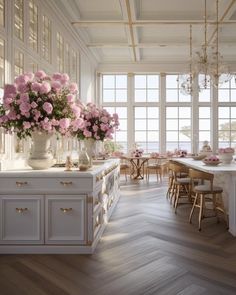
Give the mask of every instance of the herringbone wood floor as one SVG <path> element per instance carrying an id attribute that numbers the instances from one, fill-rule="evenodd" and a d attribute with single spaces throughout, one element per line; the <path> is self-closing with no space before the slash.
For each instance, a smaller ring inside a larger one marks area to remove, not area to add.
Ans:
<path id="1" fill-rule="evenodd" d="M 211 294 L 236 294 L 236 240 L 226 230 L 225 223 L 216 224 L 215 218 L 204 220 L 202 232 L 198 232 L 196 222 L 191 226 L 187 220 L 190 208 L 189 204 L 180 206 L 176 216 L 165 196 L 166 187 L 156 184 L 154 178 L 149 184 L 145 182 L 129 183 L 122 185 L 122 196 L 101 241 L 93 255 L 0 255 L 0 295 L 13 295 L 17 294 L 42 295 L 50 294 L 55 295 L 103 295 L 154 294 L 163 295 L 180 294 L 184 295 Z"/>

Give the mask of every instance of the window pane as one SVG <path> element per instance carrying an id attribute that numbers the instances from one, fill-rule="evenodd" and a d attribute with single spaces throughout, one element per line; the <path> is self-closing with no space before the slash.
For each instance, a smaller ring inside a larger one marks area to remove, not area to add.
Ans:
<path id="1" fill-rule="evenodd" d="M 116 88 L 122 88 L 124 89 L 125 88 L 126 90 L 127 86 L 127 75 L 116 75 Z"/>
<path id="2" fill-rule="evenodd" d="M 159 90 L 154 90 L 151 89 L 147 90 L 147 100 L 150 102 L 157 102 L 159 99 Z"/>
<path id="3" fill-rule="evenodd" d="M 159 139 L 159 132 L 150 131 L 146 134 L 148 134 L 148 141 L 158 141 Z"/>
<path id="4" fill-rule="evenodd" d="M 178 130 L 178 120 L 168 119 L 170 120 L 166 120 L 166 129 L 169 130 Z"/>
<path id="5" fill-rule="evenodd" d="M 150 88 L 159 88 L 159 76 L 157 75 L 148 75 L 147 78 L 147 87 Z"/>
<path id="6" fill-rule="evenodd" d="M 119 118 L 127 118 L 127 108 L 125 107 L 116 107 L 116 111 L 115 112 L 118 114 Z M 114 111 L 112 112 L 114 113 Z"/>
<path id="7" fill-rule="evenodd" d="M 230 93 L 228 89 L 219 89 L 218 94 L 219 92 L 219 96 L 218 98 L 220 102 L 226 102 L 230 101 L 230 95 L 229 95 Z"/>
<path id="8" fill-rule="evenodd" d="M 177 102 L 178 100 L 178 90 L 166 90 L 166 101 L 169 102 Z"/>
<path id="9" fill-rule="evenodd" d="M 29 44 L 30 48 L 36 51 L 38 50 L 38 8 L 34 2 L 33 0 L 29 0 Z"/>
<path id="10" fill-rule="evenodd" d="M 115 95 L 114 90 L 103 90 L 103 101 L 106 102 L 114 102 L 115 100 Z"/>
<path id="11" fill-rule="evenodd" d="M 178 107 L 167 107 L 166 110 L 166 117 L 169 118 L 178 118 Z"/>
<path id="12" fill-rule="evenodd" d="M 49 20 L 47 16 L 43 15 L 43 19 L 42 34 L 42 55 L 45 60 L 49 62 L 51 61 L 51 21 Z"/>
<path id="13" fill-rule="evenodd" d="M 135 75 L 135 88 L 146 88 L 146 75 Z"/>
<path id="14" fill-rule="evenodd" d="M 210 118 L 210 107 L 199 107 L 199 118 Z"/>
<path id="15" fill-rule="evenodd" d="M 146 125 L 146 120 L 144 120 L 136 119 L 135 122 L 135 130 L 146 130 L 147 126 Z"/>
<path id="16" fill-rule="evenodd" d="M 173 141 L 171 142 L 175 141 L 178 141 L 178 132 L 171 131 L 167 131 L 166 134 L 167 143 L 169 141 Z"/>
<path id="17" fill-rule="evenodd" d="M 178 88 L 178 81 L 177 83 L 178 76 L 176 75 L 167 75 L 166 78 L 166 88 Z"/>
<path id="18" fill-rule="evenodd" d="M 135 118 L 146 118 L 146 108 L 144 107 L 135 107 Z"/>
<path id="19" fill-rule="evenodd" d="M 146 142 L 146 132 L 144 131 L 136 131 L 135 134 L 135 139 L 136 143 L 138 141 Z"/>
<path id="20" fill-rule="evenodd" d="M 103 75 L 103 88 L 115 88 L 115 76 L 111 75 Z"/>
<path id="21" fill-rule="evenodd" d="M 23 0 L 14 0 L 14 33 L 17 38 L 23 41 L 24 35 L 23 26 L 24 28 L 24 17 L 23 12 L 24 8 L 23 4 Z"/>
<path id="22" fill-rule="evenodd" d="M 127 91 L 125 90 L 116 90 L 116 101 L 119 102 L 126 102 L 127 100 Z"/>
<path id="23" fill-rule="evenodd" d="M 157 120 L 148 120 L 148 130 L 158 130 L 159 128 L 159 121 Z"/>
<path id="24" fill-rule="evenodd" d="M 138 102 L 145 102 L 146 100 L 146 90 L 135 90 L 135 101 Z"/>
<path id="25" fill-rule="evenodd" d="M 218 109 L 219 111 L 219 115 L 218 113 L 219 118 L 229 118 L 230 116 L 230 108 L 228 107 L 219 107 Z"/>

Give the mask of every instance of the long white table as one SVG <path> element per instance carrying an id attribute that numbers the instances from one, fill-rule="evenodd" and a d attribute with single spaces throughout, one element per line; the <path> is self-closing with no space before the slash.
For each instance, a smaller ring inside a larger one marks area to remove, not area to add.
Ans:
<path id="1" fill-rule="evenodd" d="M 224 190 L 223 193 L 224 203 L 229 215 L 229 232 L 234 236 L 236 236 L 236 162 L 232 162 L 231 164 L 220 164 L 217 166 L 209 166 L 205 165 L 202 161 L 197 161 L 190 158 L 177 158 L 173 160 L 195 169 L 208 172 L 214 174 L 214 182 L 221 186 Z"/>

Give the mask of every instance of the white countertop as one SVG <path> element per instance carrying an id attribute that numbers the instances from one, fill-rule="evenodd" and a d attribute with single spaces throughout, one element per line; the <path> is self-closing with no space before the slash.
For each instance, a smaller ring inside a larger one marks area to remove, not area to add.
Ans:
<path id="1" fill-rule="evenodd" d="M 50 168 L 46 170 L 33 170 L 30 168 L 20 169 L 16 169 L 0 171 L 0 177 L 20 177 L 24 176 L 31 177 L 81 177 L 90 177 L 99 173 L 110 167 L 119 163 L 119 159 L 107 159 L 109 160 L 99 161 L 100 160 L 95 161 L 95 165 L 94 165 L 86 171 L 81 171 L 80 172 L 78 168 L 72 168 L 72 171 L 65 171 L 65 168 Z"/>
<path id="2" fill-rule="evenodd" d="M 197 169 L 208 172 L 217 173 L 227 172 L 230 173 L 235 172 L 236 174 L 236 162 L 234 161 L 233 160 L 231 164 L 225 164 L 221 163 L 216 166 L 213 166 L 207 165 L 200 160 L 195 160 L 191 158 L 175 158 L 174 161 L 176 161 L 191 167 Z"/>

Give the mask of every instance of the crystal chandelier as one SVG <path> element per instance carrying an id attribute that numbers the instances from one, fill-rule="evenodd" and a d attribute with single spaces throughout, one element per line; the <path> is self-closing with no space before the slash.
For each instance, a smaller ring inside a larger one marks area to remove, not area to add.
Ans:
<path id="1" fill-rule="evenodd" d="M 201 50 L 196 52 L 194 57 L 192 57 L 192 53 L 190 58 L 191 70 L 189 75 L 183 75 L 180 77 L 185 77 L 185 80 L 182 80 L 181 85 L 182 93 L 187 94 L 191 94 L 192 90 L 194 77 L 198 76 L 199 85 L 198 86 L 199 91 L 202 89 L 207 89 L 210 85 L 210 83 L 217 88 L 223 84 L 231 80 L 233 76 L 229 69 L 228 65 L 224 63 L 223 57 L 219 51 L 219 0 L 216 0 L 216 24 L 215 39 L 211 45 L 208 44 L 207 39 L 207 0 L 205 0 L 204 27 L 204 43 L 201 48 Z M 192 37 L 190 35 L 190 52 L 192 52 Z M 191 88 L 190 92 L 185 90 L 187 84 L 189 88 Z"/>
<path id="2" fill-rule="evenodd" d="M 206 6 L 207 0 L 205 0 L 205 4 L 204 27 L 205 28 L 204 35 L 204 44 L 202 47 L 202 51 L 196 53 L 196 58 L 197 59 L 193 60 L 194 70 L 195 72 L 200 74 L 199 85 L 200 87 L 205 88 L 209 87 L 210 81 L 213 83 L 213 86 L 218 87 L 224 83 L 228 82 L 233 77 L 229 70 L 228 66 L 224 63 L 223 58 L 219 51 L 219 0 L 216 0 L 216 34 L 215 39 L 212 45 L 210 47 L 207 43 L 207 10 Z"/>

